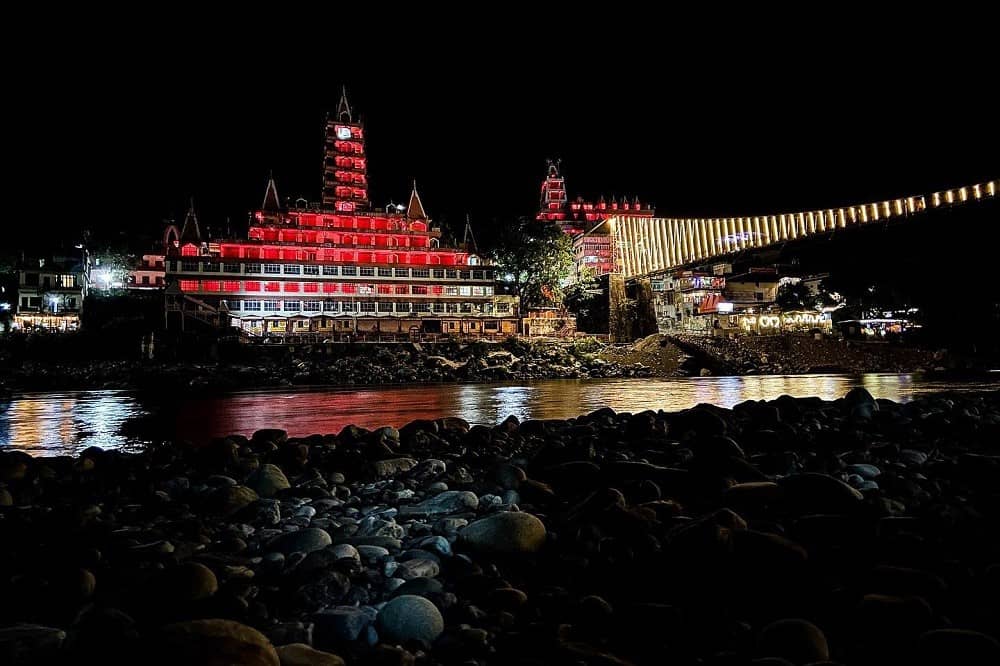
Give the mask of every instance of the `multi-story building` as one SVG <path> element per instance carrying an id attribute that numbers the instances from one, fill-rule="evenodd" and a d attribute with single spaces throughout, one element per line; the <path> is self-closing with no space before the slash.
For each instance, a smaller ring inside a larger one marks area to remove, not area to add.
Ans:
<path id="1" fill-rule="evenodd" d="M 249 336 L 285 339 L 337 339 L 454 336 L 491 338 L 517 334 L 517 304 L 496 294 L 494 268 L 466 248 L 440 247 L 441 229 L 432 226 L 414 184 L 406 211 L 372 209 L 368 203 L 364 127 L 354 117 L 344 95 L 335 117 L 326 124 L 323 202 L 317 205 L 282 206 L 274 180 L 269 180 L 261 208 L 254 212 L 246 238 L 203 241 L 192 209 L 181 231 L 168 236 L 166 263 L 168 325 L 193 317 L 219 325 L 231 325 Z"/>
<path id="2" fill-rule="evenodd" d="M 126 286 L 128 290 L 147 291 L 163 289 L 165 285 L 165 254 L 144 254 L 136 265 L 129 269 Z"/>
<path id="3" fill-rule="evenodd" d="M 42 329 L 57 331 L 77 330 L 80 325 L 80 318 L 89 283 L 89 262 L 84 251 L 81 257 L 58 256 L 22 262 L 18 270 L 18 296 L 14 320 L 15 327 L 25 330 Z"/>
<path id="4" fill-rule="evenodd" d="M 602 222 L 612 215 L 623 213 L 635 216 L 653 217 L 654 211 L 639 201 L 638 197 L 633 197 L 631 203 L 626 197 L 620 201 L 614 197 L 609 203 L 602 195 L 595 204 L 579 197 L 573 201 L 569 201 L 564 178 L 559 171 L 559 161 L 548 160 L 546 177 L 541 188 L 540 210 L 535 218 L 540 221 L 556 222 L 562 230 L 574 239 L 575 266 L 577 274 L 585 270 L 594 275 L 602 275 L 614 271 L 614 255 L 611 236 L 608 229 L 601 226 Z"/>

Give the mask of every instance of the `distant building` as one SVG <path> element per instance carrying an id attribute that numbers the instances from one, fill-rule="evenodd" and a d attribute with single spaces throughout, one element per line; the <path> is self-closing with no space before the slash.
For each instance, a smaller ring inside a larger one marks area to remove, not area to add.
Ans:
<path id="1" fill-rule="evenodd" d="M 569 201 L 564 178 L 559 171 L 559 161 L 548 160 L 546 177 L 542 184 L 540 206 L 536 220 L 556 222 L 562 230 L 574 239 L 575 266 L 577 273 L 585 269 L 595 275 L 602 275 L 614 271 L 615 264 L 613 248 L 609 229 L 599 224 L 611 216 L 625 212 L 631 216 L 652 217 L 654 213 L 653 209 L 640 202 L 638 197 L 618 199 L 613 197 L 609 203 L 602 195 L 597 202 L 587 201 L 580 197 Z"/>
<path id="2" fill-rule="evenodd" d="M 143 291 L 151 291 L 165 288 L 165 254 L 144 254 L 139 262 L 129 270 L 126 287 L 130 290 Z"/>
<path id="3" fill-rule="evenodd" d="M 180 232 L 168 231 L 165 267 L 168 326 L 181 325 L 192 319 L 237 330 L 247 338 L 279 341 L 420 338 L 448 335 L 463 337 L 496 338 L 517 334 L 517 303 L 496 294 L 494 268 L 465 247 L 441 247 L 441 230 L 432 225 L 414 184 L 407 209 L 371 210 L 367 188 L 367 162 L 364 127 L 355 118 L 344 94 L 336 112 L 327 122 L 322 204 L 282 205 L 273 179 L 269 179 L 261 208 L 253 213 L 246 238 L 203 240 L 193 205 Z"/>
<path id="4" fill-rule="evenodd" d="M 79 329 L 80 317 L 88 289 L 89 277 L 89 266 L 85 252 L 79 257 L 58 256 L 47 258 L 40 258 L 22 262 L 18 269 L 18 295 L 14 320 L 14 327 L 27 331 L 34 330 L 68 331 Z"/>

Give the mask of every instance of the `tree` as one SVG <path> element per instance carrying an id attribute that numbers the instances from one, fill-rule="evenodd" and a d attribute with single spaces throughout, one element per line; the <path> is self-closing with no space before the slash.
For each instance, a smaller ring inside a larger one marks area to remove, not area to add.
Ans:
<path id="1" fill-rule="evenodd" d="M 520 299 L 522 307 L 561 304 L 564 285 L 571 273 L 574 259 L 571 239 L 554 224 L 524 218 L 515 221 L 501 224 L 491 248 L 486 253 L 497 267 L 499 279 L 509 284 L 513 291 Z"/>
<path id="2" fill-rule="evenodd" d="M 786 283 L 779 286 L 775 299 L 775 303 L 784 311 L 795 310 L 811 309 L 815 308 L 817 300 L 816 296 L 803 281 L 791 283 Z"/>
<path id="3" fill-rule="evenodd" d="M 564 298 L 564 303 L 567 309 L 577 317 L 577 330 L 593 333 L 606 333 L 608 329 L 609 303 L 607 277 L 597 278 L 590 269 L 582 268 L 579 272 L 576 280 L 565 289 Z"/>

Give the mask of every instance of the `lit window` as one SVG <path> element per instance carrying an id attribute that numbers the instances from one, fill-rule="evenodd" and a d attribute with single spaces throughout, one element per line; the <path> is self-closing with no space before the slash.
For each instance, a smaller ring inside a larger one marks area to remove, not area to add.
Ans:
<path id="1" fill-rule="evenodd" d="M 303 268 L 303 275 L 319 275 L 320 271 L 320 267 L 317 265 L 305 265 L 301 268 Z"/>
<path id="2" fill-rule="evenodd" d="M 303 283 L 303 291 L 306 293 L 318 293 L 319 289 L 319 283 L 313 282 Z"/>
<path id="3" fill-rule="evenodd" d="M 293 275 L 297 275 L 301 274 L 301 265 L 294 265 L 288 264 L 284 266 L 284 274 Z"/>
<path id="4" fill-rule="evenodd" d="M 316 312 L 321 311 L 322 305 L 320 301 L 312 300 L 314 301 L 304 301 L 302 306 L 303 311 Z"/>
<path id="5" fill-rule="evenodd" d="M 280 310 L 281 302 L 274 300 L 265 300 L 263 303 L 263 307 L 264 311 L 268 311 L 275 312 Z"/>
<path id="6" fill-rule="evenodd" d="M 280 282 L 268 282 L 264 284 L 264 292 L 276 292 L 280 291 Z"/>
<path id="7" fill-rule="evenodd" d="M 182 280 L 179 282 L 181 291 L 188 292 L 194 292 L 198 291 L 199 282 L 196 280 Z"/>
<path id="8" fill-rule="evenodd" d="M 263 269 L 264 274 L 280 274 L 281 270 L 280 264 L 275 264 L 264 264 Z"/>
<path id="9" fill-rule="evenodd" d="M 244 283 L 244 289 L 249 292 L 257 292 L 261 291 L 261 282 L 257 281 L 248 281 Z"/>
<path id="10" fill-rule="evenodd" d="M 262 272 L 262 267 L 260 263 L 249 263 L 245 265 L 245 273 L 253 273 L 258 274 Z"/>
<path id="11" fill-rule="evenodd" d="M 295 282 L 284 282 L 284 292 L 293 293 L 297 293 L 300 291 L 300 287 L 299 283 Z"/>
<path id="12" fill-rule="evenodd" d="M 293 312 L 300 311 L 302 303 L 301 301 L 287 300 L 283 304 L 283 310 L 287 312 Z"/>
<path id="13" fill-rule="evenodd" d="M 335 276 L 339 274 L 339 266 L 323 266 L 322 271 L 323 275 L 331 276 Z"/>
<path id="14" fill-rule="evenodd" d="M 240 289 L 240 281 L 224 281 L 222 284 L 223 291 L 228 292 L 238 292 Z"/>
<path id="15" fill-rule="evenodd" d="M 242 309 L 246 311 L 259 311 L 262 309 L 262 305 L 261 301 L 251 300 L 242 301 L 243 305 Z"/>
<path id="16" fill-rule="evenodd" d="M 360 306 L 360 312 L 370 313 L 376 311 L 376 302 L 363 302 L 359 304 Z"/>

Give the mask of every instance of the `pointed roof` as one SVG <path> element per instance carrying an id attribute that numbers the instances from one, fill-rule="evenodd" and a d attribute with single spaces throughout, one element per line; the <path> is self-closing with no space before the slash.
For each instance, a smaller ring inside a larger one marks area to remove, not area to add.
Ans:
<path id="1" fill-rule="evenodd" d="M 190 242 L 197 243 L 201 242 L 201 237 L 198 220 L 195 212 L 193 198 L 193 196 L 190 201 L 190 206 L 187 212 L 182 228 L 179 239 L 180 243 L 185 243 Z"/>
<path id="2" fill-rule="evenodd" d="M 340 122 L 351 123 L 352 121 L 352 113 L 347 99 L 346 86 L 342 86 L 342 94 L 338 105 L 337 114 L 337 118 Z"/>
<path id="3" fill-rule="evenodd" d="M 413 183 L 413 187 L 406 213 L 406 217 L 410 219 L 428 219 L 416 188 L 416 182 L 414 179 Z"/>
<path id="4" fill-rule="evenodd" d="M 262 206 L 262 211 L 267 212 L 280 212 L 280 200 L 276 189 L 276 185 L 272 175 L 270 174 Z"/>

